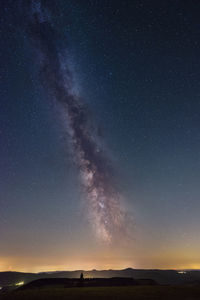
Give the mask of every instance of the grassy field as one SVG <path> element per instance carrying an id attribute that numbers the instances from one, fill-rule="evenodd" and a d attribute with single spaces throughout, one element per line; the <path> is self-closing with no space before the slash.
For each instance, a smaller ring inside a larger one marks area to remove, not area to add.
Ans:
<path id="1" fill-rule="evenodd" d="M 137 300 L 151 299 L 154 300 L 158 299 L 169 300 L 194 300 L 200 299 L 200 287 L 160 286 L 137 286 L 133 287 L 101 287 L 79 288 L 53 288 L 32 290 L 20 291 L 16 291 L 3 294 L 0 295 L 0 300 L 31 300 L 36 299 L 40 300 L 63 299 L 73 300 L 84 299 L 90 300 L 91 299 L 98 300 L 102 299 L 117 300 L 126 300 L 130 299 Z"/>

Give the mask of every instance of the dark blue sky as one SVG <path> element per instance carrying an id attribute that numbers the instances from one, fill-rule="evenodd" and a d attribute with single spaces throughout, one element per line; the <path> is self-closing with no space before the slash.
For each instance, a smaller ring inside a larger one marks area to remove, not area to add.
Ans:
<path id="1" fill-rule="evenodd" d="M 200 160 L 200 58 L 200 24 L 199 20 L 200 6 L 199 1 L 143 1 L 131 0 L 119 1 L 113 0 L 69 1 L 59 0 L 54 2 L 50 1 L 41 1 L 51 15 L 58 45 L 66 50 L 67 63 L 73 74 L 74 90 L 78 92 L 89 112 L 90 118 L 100 135 L 100 142 L 112 162 L 115 172 L 114 179 L 125 199 L 125 203 L 134 218 L 133 240 L 128 247 L 115 253 L 97 242 L 94 237 L 89 224 L 79 181 L 78 171 L 72 160 L 73 154 L 67 141 L 66 131 L 60 110 L 46 91 L 40 76 L 35 51 L 26 30 L 26 17 L 29 7 L 22 1 L 1 1 L 1 55 L 0 59 L 1 71 L 0 134 L 1 138 L 0 193 L 0 237 L 1 241 L 0 254 L 0 269 L 33 270 L 75 268 L 100 268 L 113 267 L 118 268 L 126 266 L 154 268 L 200 268 L 199 212 L 200 208 L 199 196 Z"/>

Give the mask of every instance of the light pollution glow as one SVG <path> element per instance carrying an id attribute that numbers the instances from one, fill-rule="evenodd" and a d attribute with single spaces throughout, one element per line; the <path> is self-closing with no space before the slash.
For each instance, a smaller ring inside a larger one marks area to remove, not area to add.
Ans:
<path id="1" fill-rule="evenodd" d="M 0 257 L 0 271 L 10 270 L 14 271 L 31 272 L 53 271 L 66 270 L 81 270 L 79 269 L 88 270 L 97 269 L 101 270 L 112 269 L 123 269 L 129 267 L 140 269 L 172 269 L 177 270 L 196 269 L 200 269 L 200 264 L 197 253 L 191 249 L 188 251 L 181 252 L 178 247 L 175 251 L 170 251 L 163 253 L 150 251 L 147 254 L 144 249 L 133 255 L 130 250 L 124 256 L 120 251 L 116 252 L 111 249 L 109 251 L 105 249 L 100 252 L 102 253 L 80 253 L 78 250 L 76 253 L 69 256 L 59 255 L 50 256 L 46 255 L 36 257 L 32 256 L 30 257 L 26 256 L 20 257 L 21 256 L 14 257 L 16 256 Z M 48 262 L 54 262 L 52 264 Z"/>

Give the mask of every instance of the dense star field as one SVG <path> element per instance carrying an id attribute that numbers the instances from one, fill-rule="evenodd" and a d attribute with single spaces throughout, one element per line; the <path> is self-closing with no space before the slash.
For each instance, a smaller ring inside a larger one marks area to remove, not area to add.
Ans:
<path id="1" fill-rule="evenodd" d="M 41 271 L 71 269 L 98 269 L 134 267 L 139 268 L 161 268 L 200 269 L 199 209 L 200 137 L 200 62 L 199 58 L 200 42 L 200 27 L 199 23 L 200 3 L 196 1 L 94 0 L 22 1 L 2 0 L 0 4 L 0 30 L 1 34 L 0 129 L 1 144 L 0 149 L 1 160 L 0 169 L 0 270 Z"/>

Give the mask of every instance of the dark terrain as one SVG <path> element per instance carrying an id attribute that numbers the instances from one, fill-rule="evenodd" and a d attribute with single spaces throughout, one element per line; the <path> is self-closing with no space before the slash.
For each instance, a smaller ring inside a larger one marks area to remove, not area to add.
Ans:
<path id="1" fill-rule="evenodd" d="M 131 299 L 138 300 L 154 300 L 158 299 L 167 300 L 194 300 L 200 299 L 200 271 L 186 271 L 182 272 L 173 270 L 138 270 L 129 268 L 122 270 L 111 270 L 99 271 L 95 270 L 89 271 L 81 271 L 82 270 L 72 271 L 38 273 L 0 272 L 0 300 L 35 300 L 72 299 L 72 300 L 85 299 L 89 300 L 92 299 L 127 300 Z M 80 274 L 83 272 L 85 279 L 80 279 Z M 16 284 L 23 281 L 23 285 L 17 286 Z"/>
<path id="2" fill-rule="evenodd" d="M 195 300 L 200 299 L 200 286 L 158 286 L 132 286 L 110 287 L 77 287 L 73 288 L 55 287 L 50 286 L 43 289 L 38 288 L 36 289 L 18 290 L 2 293 L 0 296 L 0 300 L 56 300 L 61 299 L 78 300 L 82 299 L 91 300 L 93 299 L 98 300 L 102 299 L 117 300 L 154 300 L 158 299 L 167 300 Z"/>
<path id="3" fill-rule="evenodd" d="M 15 284 L 23 281 L 25 284 L 34 280 L 45 278 L 79 278 L 81 273 L 83 273 L 85 278 L 100 278 L 123 277 L 127 277 L 136 279 L 145 278 L 155 280 L 159 284 L 175 285 L 192 284 L 196 284 L 200 283 L 200 270 L 194 271 L 184 271 L 187 273 L 179 273 L 179 271 L 173 270 L 149 270 L 135 269 L 129 268 L 122 270 L 104 270 L 100 271 L 96 270 L 86 271 L 81 270 L 71 271 L 54 272 L 34 273 L 10 272 L 0 272 L 0 287 L 2 287 Z"/>

